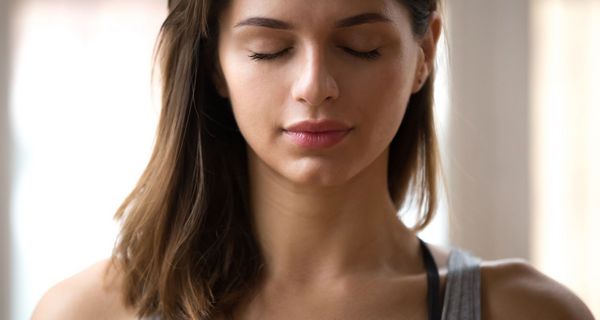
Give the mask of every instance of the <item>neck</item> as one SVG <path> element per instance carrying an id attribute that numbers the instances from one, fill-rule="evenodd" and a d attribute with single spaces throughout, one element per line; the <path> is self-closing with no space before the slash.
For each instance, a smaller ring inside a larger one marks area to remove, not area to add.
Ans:
<path id="1" fill-rule="evenodd" d="M 297 185 L 274 172 L 255 156 L 251 156 L 249 160 L 251 190 L 251 204 L 256 232 L 266 265 L 265 280 L 307 285 L 320 283 L 354 274 L 399 270 L 409 272 L 409 262 L 401 257 L 415 256 L 416 236 L 397 218 L 397 213 L 389 194 L 387 184 L 387 152 L 374 162 L 369 168 L 346 183 L 334 186 Z"/>

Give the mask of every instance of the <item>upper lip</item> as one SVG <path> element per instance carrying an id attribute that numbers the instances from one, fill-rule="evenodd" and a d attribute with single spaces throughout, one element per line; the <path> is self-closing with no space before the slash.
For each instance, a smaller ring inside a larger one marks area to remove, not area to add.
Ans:
<path id="1" fill-rule="evenodd" d="M 333 120 L 324 119 L 320 120 L 308 120 L 295 123 L 289 126 L 284 129 L 285 131 L 298 132 L 311 132 L 316 133 L 321 132 L 342 131 L 346 131 L 351 129 L 351 127 L 341 122 Z"/>

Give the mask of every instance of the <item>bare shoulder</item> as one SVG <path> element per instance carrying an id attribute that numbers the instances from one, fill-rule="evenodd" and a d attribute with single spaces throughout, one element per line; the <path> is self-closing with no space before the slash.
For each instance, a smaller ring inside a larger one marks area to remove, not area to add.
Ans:
<path id="1" fill-rule="evenodd" d="M 482 314 L 482 319 L 576 319 L 581 320 L 594 319 L 590 311 L 577 296 L 563 285 L 541 273 L 523 260 L 515 259 L 483 262 L 481 266 Z"/>
<path id="2" fill-rule="evenodd" d="M 37 304 L 32 316 L 32 320 L 50 320 L 59 319 L 63 320 L 78 319 L 124 319 L 135 319 L 135 312 L 126 308 L 123 304 L 118 275 L 108 259 L 95 264 L 75 275 L 60 282 L 48 290 Z"/>

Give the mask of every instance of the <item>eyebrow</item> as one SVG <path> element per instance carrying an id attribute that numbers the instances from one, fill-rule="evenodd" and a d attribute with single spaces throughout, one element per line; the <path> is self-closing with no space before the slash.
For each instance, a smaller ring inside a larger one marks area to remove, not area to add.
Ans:
<path id="1" fill-rule="evenodd" d="M 334 23 L 335 28 L 344 28 L 362 24 L 382 22 L 391 23 L 391 19 L 379 13 L 365 13 L 339 20 Z M 234 28 L 245 26 L 253 26 L 284 30 L 289 30 L 295 27 L 291 24 L 280 20 L 262 17 L 252 17 L 243 20 L 235 25 Z"/>

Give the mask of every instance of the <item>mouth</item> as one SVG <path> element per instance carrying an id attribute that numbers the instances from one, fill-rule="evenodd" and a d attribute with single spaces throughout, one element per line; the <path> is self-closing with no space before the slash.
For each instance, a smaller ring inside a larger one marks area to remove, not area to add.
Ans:
<path id="1" fill-rule="evenodd" d="M 291 142 L 301 147 L 311 149 L 321 149 L 333 147 L 342 141 L 353 128 L 341 122 L 330 120 L 311 120 L 299 122 L 287 127 L 283 131 L 285 136 L 289 138 Z"/>
<path id="2" fill-rule="evenodd" d="M 289 126 L 284 129 L 284 131 L 297 132 L 301 132 L 320 133 L 325 132 L 346 131 L 350 130 L 352 126 L 350 126 L 338 121 L 325 119 L 320 120 L 310 120 L 298 122 Z"/>

